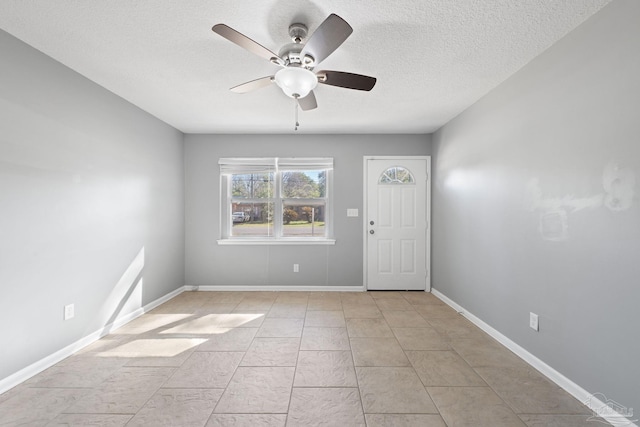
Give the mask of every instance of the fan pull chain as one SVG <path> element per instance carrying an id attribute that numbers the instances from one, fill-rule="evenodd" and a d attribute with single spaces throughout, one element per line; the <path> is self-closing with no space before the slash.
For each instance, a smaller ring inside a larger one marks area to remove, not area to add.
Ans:
<path id="1" fill-rule="evenodd" d="M 295 103 L 294 109 L 295 125 L 294 130 L 297 131 L 299 126 L 298 117 L 298 98 L 297 95 L 294 99 L 294 105 Z"/>

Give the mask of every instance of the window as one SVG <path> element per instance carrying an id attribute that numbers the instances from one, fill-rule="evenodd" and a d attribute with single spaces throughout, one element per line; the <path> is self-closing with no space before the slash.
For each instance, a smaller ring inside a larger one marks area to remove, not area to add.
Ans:
<path id="1" fill-rule="evenodd" d="M 266 244 L 311 243 L 332 244 L 331 219 L 331 205 L 330 201 L 333 158 L 223 158 L 219 160 L 221 177 L 221 235 L 220 244 Z"/>
<path id="2" fill-rule="evenodd" d="M 382 173 L 379 179 L 379 184 L 415 184 L 414 178 L 410 171 L 400 166 L 395 166 L 389 168 Z"/>

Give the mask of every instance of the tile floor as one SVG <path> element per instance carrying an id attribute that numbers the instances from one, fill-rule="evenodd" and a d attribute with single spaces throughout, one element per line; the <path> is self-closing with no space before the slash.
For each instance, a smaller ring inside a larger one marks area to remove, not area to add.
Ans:
<path id="1" fill-rule="evenodd" d="M 0 426 L 78 426 L 382 426 L 595 426 L 603 424 L 589 421 L 588 409 L 428 292 L 319 293 L 295 292 L 185 292 L 17 387 L 0 396 Z"/>

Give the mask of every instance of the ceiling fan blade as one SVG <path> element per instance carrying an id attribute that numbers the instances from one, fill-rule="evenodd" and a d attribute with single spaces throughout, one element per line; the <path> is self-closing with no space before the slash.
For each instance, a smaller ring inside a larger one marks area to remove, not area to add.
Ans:
<path id="1" fill-rule="evenodd" d="M 324 70 L 317 72 L 318 82 L 323 84 L 340 87 L 358 90 L 369 91 L 375 86 L 377 79 L 373 77 L 358 74 L 336 71 Z"/>
<path id="2" fill-rule="evenodd" d="M 273 58 L 280 60 L 277 54 L 237 31 L 224 24 L 217 24 L 212 27 L 212 31 L 213 31 L 221 36 L 245 49 L 257 55 L 267 59 L 273 62 Z"/>
<path id="3" fill-rule="evenodd" d="M 268 86 L 273 82 L 273 76 L 269 76 L 257 79 L 238 85 L 234 87 L 230 88 L 231 91 L 237 93 L 246 93 L 258 89 Z"/>
<path id="4" fill-rule="evenodd" d="M 316 65 L 325 59 L 332 53 L 349 37 L 353 30 L 349 24 L 336 14 L 331 14 L 315 31 L 310 37 L 300 54 L 302 59 L 306 55 L 313 57 Z"/>
<path id="5" fill-rule="evenodd" d="M 311 110 L 317 108 L 317 102 L 313 91 L 311 91 L 308 95 L 303 98 L 298 98 L 297 100 L 300 107 L 303 111 L 306 111 Z"/>

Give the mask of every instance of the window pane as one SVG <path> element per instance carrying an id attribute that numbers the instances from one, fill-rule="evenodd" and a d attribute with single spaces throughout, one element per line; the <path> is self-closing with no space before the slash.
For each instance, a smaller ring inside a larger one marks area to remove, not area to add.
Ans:
<path id="1" fill-rule="evenodd" d="M 326 170 L 303 170 L 299 171 L 286 171 L 282 172 L 282 197 L 287 198 L 324 198 L 326 194 Z"/>
<path id="2" fill-rule="evenodd" d="M 411 184 L 415 183 L 414 179 L 410 171 L 400 166 L 395 166 L 397 167 L 392 167 L 383 172 L 379 179 L 379 183 L 384 184 Z"/>
<path id="3" fill-rule="evenodd" d="M 286 237 L 325 237 L 325 203 L 320 203 L 313 205 L 302 206 L 287 204 L 285 202 L 283 210 L 283 236 Z"/>
<path id="4" fill-rule="evenodd" d="M 232 174 L 232 197 L 237 198 L 245 198 L 249 199 L 264 198 L 272 198 L 274 193 L 274 176 L 273 172 L 269 172 L 265 173 Z"/>
<path id="5" fill-rule="evenodd" d="M 231 236 L 238 236 L 268 237 L 273 236 L 273 209 L 274 205 L 272 202 L 266 203 L 251 203 L 232 201 L 232 225 Z"/>

